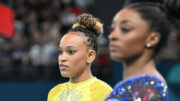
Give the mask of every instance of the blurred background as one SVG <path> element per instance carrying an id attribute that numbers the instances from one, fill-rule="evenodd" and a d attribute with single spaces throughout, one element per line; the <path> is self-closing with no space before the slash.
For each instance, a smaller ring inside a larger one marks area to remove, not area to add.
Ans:
<path id="1" fill-rule="evenodd" d="M 113 87 L 117 82 L 121 80 L 122 70 L 121 63 L 117 63 L 110 60 L 108 52 L 108 42 L 107 37 L 109 33 L 108 27 L 111 25 L 111 21 L 113 17 L 121 8 L 125 0 L 1 0 L 0 3 L 0 97 L 1 101 L 46 101 L 49 90 L 54 86 L 58 84 L 69 80 L 66 78 L 62 78 L 59 71 L 57 57 L 58 57 L 57 48 L 59 43 L 60 37 L 60 33 L 66 33 L 67 31 L 75 21 L 76 17 L 80 14 L 85 12 L 90 13 L 99 18 L 104 24 L 104 34 L 99 40 L 99 54 L 95 62 L 92 67 L 93 75 L 106 82 Z M 160 54 L 157 59 L 157 68 L 166 79 L 169 87 L 169 93 L 171 101 L 180 101 L 180 34 L 172 32 L 170 35 L 167 45 Z"/>

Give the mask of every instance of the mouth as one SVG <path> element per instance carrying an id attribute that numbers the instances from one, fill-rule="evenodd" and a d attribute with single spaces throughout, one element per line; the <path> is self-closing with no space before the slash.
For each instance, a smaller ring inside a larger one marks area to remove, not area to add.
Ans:
<path id="1" fill-rule="evenodd" d="M 68 66 L 64 65 L 65 64 L 60 64 L 59 68 L 61 69 L 59 70 L 63 70 L 67 69 Z"/>
<path id="2" fill-rule="evenodd" d="M 119 47 L 116 45 L 110 44 L 109 46 L 109 50 L 112 51 L 114 51 L 118 49 Z"/>

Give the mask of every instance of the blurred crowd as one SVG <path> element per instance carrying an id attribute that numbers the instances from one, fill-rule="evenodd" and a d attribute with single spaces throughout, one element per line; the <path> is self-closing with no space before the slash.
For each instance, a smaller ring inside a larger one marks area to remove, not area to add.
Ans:
<path id="1" fill-rule="evenodd" d="M 26 79 L 34 80 L 41 79 L 50 80 L 59 79 L 60 75 L 58 68 L 58 62 L 57 60 L 58 56 L 57 49 L 61 35 L 67 32 L 67 31 L 72 25 L 74 23 L 77 16 L 82 13 L 85 12 L 93 11 L 95 0 L 15 0 L 17 1 L 11 0 L 2 0 L 0 3 L 4 4 L 9 5 L 13 8 L 15 16 L 15 36 L 11 39 L 6 39 L 0 38 L 0 80 L 18 80 Z M 102 79 L 106 79 L 106 80 L 110 79 L 111 71 L 111 62 L 108 56 L 108 51 L 103 50 L 108 50 L 107 43 L 107 38 L 102 36 L 99 42 L 99 54 L 96 60 L 92 69 L 94 75 Z M 171 33 L 168 44 L 169 48 L 165 48 L 160 56 L 162 58 L 166 61 L 175 60 L 180 60 L 180 45 L 178 45 L 180 42 L 180 35 L 175 33 Z"/>
<path id="2" fill-rule="evenodd" d="M 0 38 L 0 79 L 4 79 L 6 80 L 10 79 L 14 80 L 21 79 L 55 79 L 59 76 L 58 67 L 58 63 L 57 59 L 58 55 L 57 50 L 58 45 L 61 34 L 66 33 L 69 28 L 71 28 L 72 24 L 75 20 L 78 15 L 91 9 L 94 2 L 94 0 L 18 0 L 14 1 L 10 0 L 8 1 L 0 2 L 13 8 L 15 16 L 15 34 L 13 38 L 9 40 Z"/>

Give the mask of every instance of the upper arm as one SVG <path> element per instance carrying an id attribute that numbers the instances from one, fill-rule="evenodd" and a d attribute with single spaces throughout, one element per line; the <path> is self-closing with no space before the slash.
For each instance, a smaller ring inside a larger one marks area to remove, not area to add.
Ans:
<path id="1" fill-rule="evenodd" d="M 168 92 L 167 85 L 160 80 L 160 79 L 152 77 L 143 77 L 145 78 L 140 78 L 136 79 L 128 80 L 116 86 L 116 88 L 114 90 L 106 100 L 107 101 L 109 100 L 107 99 L 117 99 L 121 101 L 127 100 L 128 98 L 128 101 L 140 100 L 151 101 L 168 101 Z"/>

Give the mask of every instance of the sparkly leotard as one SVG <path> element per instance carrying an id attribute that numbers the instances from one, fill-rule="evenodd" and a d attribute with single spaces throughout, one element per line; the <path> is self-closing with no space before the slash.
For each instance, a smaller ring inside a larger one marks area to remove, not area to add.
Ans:
<path id="1" fill-rule="evenodd" d="M 118 83 L 115 87 L 115 88 L 111 94 L 107 97 L 105 101 L 168 101 L 168 94 L 167 85 L 163 83 L 160 79 L 155 76 L 151 75 L 144 74 L 144 75 L 139 76 L 128 79 L 124 81 Z"/>

